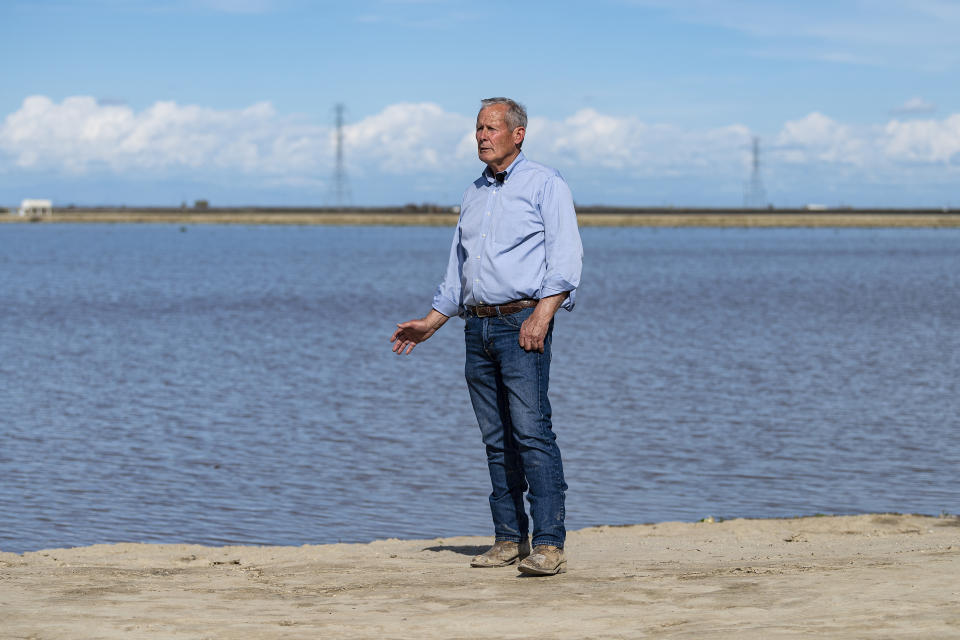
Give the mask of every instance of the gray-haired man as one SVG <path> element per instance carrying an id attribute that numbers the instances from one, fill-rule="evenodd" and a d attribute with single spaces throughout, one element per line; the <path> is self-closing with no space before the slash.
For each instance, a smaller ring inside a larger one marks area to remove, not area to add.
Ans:
<path id="1" fill-rule="evenodd" d="M 399 324 L 391 338 L 394 353 L 411 353 L 415 345 L 427 339 L 454 314 L 465 318 L 466 376 L 471 400 L 482 434 L 493 489 L 489 499 L 494 523 L 495 545 L 471 561 L 473 567 L 499 567 L 520 561 L 520 572 L 536 575 L 551 575 L 565 571 L 565 484 L 560 453 L 552 427 L 548 389 L 554 313 L 562 307 L 572 311 L 581 274 L 582 248 L 571 192 L 558 171 L 526 159 L 521 151 L 527 119 L 524 107 L 506 97 L 483 100 L 475 128 L 479 159 L 487 165 L 482 175 L 465 190 L 445 276 L 427 316 Z M 530 519 L 524 511 L 523 492 L 530 503 Z M 532 519 L 533 550 L 530 554 L 528 531 Z"/>

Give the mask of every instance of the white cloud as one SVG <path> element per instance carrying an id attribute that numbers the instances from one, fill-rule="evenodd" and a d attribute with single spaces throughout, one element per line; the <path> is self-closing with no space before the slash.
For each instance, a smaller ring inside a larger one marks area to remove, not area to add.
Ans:
<path id="1" fill-rule="evenodd" d="M 706 130 L 687 130 L 668 124 L 650 124 L 633 117 L 619 117 L 604 115 L 590 108 L 581 110 L 561 121 L 552 121 L 542 118 L 531 118 L 527 144 L 534 155 L 541 156 L 551 163 L 624 170 L 633 175 L 695 173 L 709 167 L 729 164 L 732 157 L 741 160 L 733 162 L 739 170 L 750 133 L 746 126 L 736 125 Z"/>
<path id="2" fill-rule="evenodd" d="M 869 171 L 871 175 L 886 174 L 894 183 L 898 178 L 897 173 L 903 166 L 916 164 L 945 165 L 952 163 L 955 155 L 960 154 L 960 114 L 954 114 L 942 120 L 892 120 L 884 125 L 858 126 L 844 125 L 818 112 L 813 112 L 803 118 L 786 123 L 776 138 L 773 152 L 774 158 L 788 164 L 853 166 Z"/>
<path id="3" fill-rule="evenodd" d="M 218 166 L 234 165 L 236 161 L 230 154 L 248 148 L 267 133 L 265 126 L 275 115 L 270 104 L 260 103 L 239 111 L 220 111 L 194 106 L 180 106 L 172 102 L 159 102 L 138 114 L 126 105 L 100 104 L 90 96 L 69 97 L 58 105 L 45 96 L 33 96 L 25 99 L 20 109 L 7 117 L 0 131 L 0 147 L 12 155 L 19 167 L 42 169 L 58 168 L 75 174 L 101 168 L 122 172 L 141 169 L 159 169 L 171 167 L 201 168 L 212 164 Z M 249 165 L 249 153 L 241 154 Z"/>
<path id="4" fill-rule="evenodd" d="M 892 119 L 884 128 L 883 150 L 886 157 L 894 161 L 926 163 L 950 163 L 960 155 L 960 114 L 955 114 L 943 120 L 913 120 L 904 122 Z"/>
<path id="5" fill-rule="evenodd" d="M 812 112 L 803 118 L 785 123 L 775 140 L 776 157 L 787 163 L 836 163 L 862 165 L 869 161 L 870 138 L 861 134 L 849 126 L 841 124 L 819 112 Z"/>
<path id="6" fill-rule="evenodd" d="M 904 104 L 891 110 L 891 113 L 899 115 L 922 114 L 929 114 L 935 112 L 937 108 L 935 104 L 928 102 L 920 97 L 913 97 L 905 102 Z"/>
<path id="7" fill-rule="evenodd" d="M 37 170 L 57 170 L 77 174 L 100 170 L 124 173 L 143 171 L 207 171 L 215 169 L 251 174 L 302 176 L 328 171 L 333 162 L 334 132 L 330 126 L 308 125 L 293 118 L 279 116 L 269 102 L 258 103 L 239 110 L 220 110 L 161 101 L 138 113 L 127 105 L 103 104 L 88 96 L 71 97 L 58 104 L 41 95 L 25 99 L 20 109 L 7 117 L 0 128 L 0 149 L 10 154 L 19 168 Z M 445 111 L 431 103 L 405 104 L 391 105 L 381 112 L 344 127 L 345 157 L 352 168 L 404 174 L 427 171 L 441 171 L 449 166 L 451 153 L 472 129 L 472 119 Z M 462 147 L 458 156 L 462 160 L 465 155 Z"/>
<path id="8" fill-rule="evenodd" d="M 344 127 L 345 145 L 353 156 L 374 162 L 383 171 L 394 173 L 407 173 L 441 170 L 449 166 L 451 155 L 464 138 L 464 134 L 472 131 L 474 119 L 447 112 L 434 103 L 402 103 L 389 106 L 379 113 Z"/>
<path id="9" fill-rule="evenodd" d="M 333 170 L 334 129 L 280 114 L 267 102 L 232 111 L 162 101 L 138 111 L 125 104 L 100 103 L 92 97 L 76 96 L 57 103 L 44 96 L 31 96 L 0 124 L 0 153 L 9 157 L 8 169 L 35 176 L 109 176 L 146 181 L 180 176 L 195 180 L 218 180 L 225 184 L 304 187 L 322 185 Z M 749 172 L 751 130 L 740 124 L 708 129 L 693 129 L 583 109 L 563 119 L 531 118 L 525 148 L 529 157 L 560 168 L 569 177 L 594 183 L 600 193 L 622 191 L 634 180 L 676 179 L 692 184 L 739 185 Z M 896 120 L 864 126 L 845 124 L 816 111 L 783 124 L 779 132 L 760 141 L 765 174 L 800 179 L 817 174 L 817 180 L 896 184 L 919 177 L 928 183 L 952 184 L 960 167 L 960 113 L 942 119 Z M 449 112 L 434 103 L 399 103 L 343 127 L 348 174 L 358 182 L 381 182 L 390 176 L 413 189 L 417 186 L 456 183 L 480 171 L 473 135 L 473 117 Z"/>

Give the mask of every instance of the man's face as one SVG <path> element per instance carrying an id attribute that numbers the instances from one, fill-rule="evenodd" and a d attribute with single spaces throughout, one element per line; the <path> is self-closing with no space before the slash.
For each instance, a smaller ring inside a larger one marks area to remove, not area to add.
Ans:
<path id="1" fill-rule="evenodd" d="M 483 108 L 477 116 L 476 135 L 479 159 L 496 171 L 500 171 L 506 168 L 518 152 L 517 145 L 524 139 L 525 129 L 521 127 L 510 129 L 505 117 L 509 106 L 501 103 Z"/>

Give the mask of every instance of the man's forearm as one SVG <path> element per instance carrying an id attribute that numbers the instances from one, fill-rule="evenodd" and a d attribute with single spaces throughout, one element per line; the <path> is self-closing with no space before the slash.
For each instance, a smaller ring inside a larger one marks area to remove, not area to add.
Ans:
<path id="1" fill-rule="evenodd" d="M 537 305 L 533 313 L 544 319 L 552 319 L 557 311 L 569 295 L 569 292 L 562 293 L 545 297 L 539 300 Z"/>
<path id="2" fill-rule="evenodd" d="M 440 312 L 435 309 L 431 309 L 431 311 L 424 317 L 424 321 L 435 330 L 440 329 L 450 317 Z"/>

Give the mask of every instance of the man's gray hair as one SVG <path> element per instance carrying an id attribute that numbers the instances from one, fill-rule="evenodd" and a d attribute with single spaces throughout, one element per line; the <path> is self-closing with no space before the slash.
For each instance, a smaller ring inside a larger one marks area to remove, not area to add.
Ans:
<path id="1" fill-rule="evenodd" d="M 507 125 L 513 130 L 519 127 L 527 128 L 527 115 L 525 107 L 519 103 L 511 99 L 504 97 L 494 97 L 481 100 L 481 109 L 491 106 L 501 104 L 508 105 L 508 110 L 506 111 L 505 118 Z"/>

